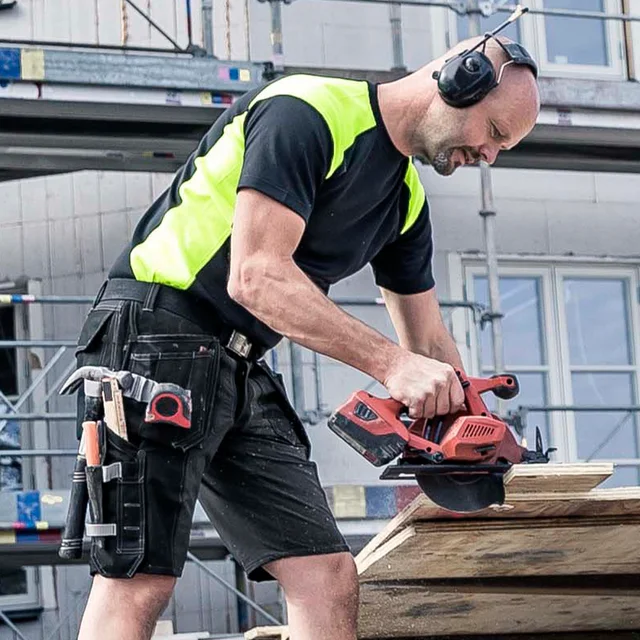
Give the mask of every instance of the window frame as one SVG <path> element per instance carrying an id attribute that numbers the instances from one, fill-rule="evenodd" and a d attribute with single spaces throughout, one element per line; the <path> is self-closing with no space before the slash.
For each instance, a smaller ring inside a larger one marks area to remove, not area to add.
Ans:
<path id="1" fill-rule="evenodd" d="M 498 255 L 498 268 L 500 276 L 541 277 L 542 317 L 546 334 L 547 362 L 548 404 L 573 404 L 571 374 L 573 370 L 569 362 L 566 319 L 564 309 L 564 277 L 600 278 L 606 280 L 628 278 L 628 294 L 629 334 L 632 341 L 632 365 L 589 367 L 593 371 L 628 371 L 634 374 L 633 386 L 636 402 L 640 404 L 640 275 L 640 263 L 636 260 L 617 260 L 555 256 Z M 485 258 L 482 254 L 449 253 L 448 258 L 450 281 L 451 297 L 474 302 L 473 277 L 487 274 Z M 577 436 L 574 416 L 569 412 L 551 412 L 549 420 L 549 431 L 559 449 L 555 455 L 557 460 L 563 462 L 577 462 Z M 480 363 L 478 327 L 474 326 L 472 318 L 459 315 L 451 320 L 453 336 L 458 346 L 467 345 L 463 358 L 471 375 L 484 375 Z M 610 460 L 621 466 L 632 466 L 640 469 L 640 458 Z M 510 367 L 513 372 L 544 371 L 546 365 Z M 640 416 L 635 420 L 640 443 Z"/>
<path id="2" fill-rule="evenodd" d="M 547 47 L 545 23 L 545 15 L 533 14 L 520 21 L 520 41 L 530 52 L 538 64 L 540 77 L 588 78 L 594 80 L 626 80 L 628 72 L 625 54 L 625 45 L 624 28 L 620 20 L 605 20 L 605 27 L 607 52 L 611 62 L 610 66 L 594 65 L 560 64 L 549 61 L 547 57 Z M 460 40 L 456 22 L 457 14 L 449 10 L 446 22 L 447 33 L 450 47 Z M 604 0 L 605 14 L 618 14 L 622 13 L 618 0 Z M 544 0 L 531 0 L 530 5 L 531 9 L 544 10 Z M 506 20 L 508 14 L 500 11 Z"/>
<path id="3" fill-rule="evenodd" d="M 537 52 L 537 60 L 541 75 L 556 77 L 583 77 L 587 76 L 591 79 L 626 79 L 627 72 L 624 51 L 624 32 L 622 22 L 615 20 L 605 20 L 605 41 L 611 65 L 563 64 L 550 61 L 547 56 L 547 42 L 545 24 L 546 15 L 534 14 L 531 20 L 523 20 L 523 38 L 532 44 L 532 48 Z M 617 0 L 603 0 L 605 14 L 621 14 L 622 10 Z M 532 8 L 544 10 L 544 0 L 531 0 Z"/>
<path id="4" fill-rule="evenodd" d="M 551 270 L 532 265 L 518 265 L 512 264 L 499 265 L 500 277 L 540 278 L 540 300 L 542 307 L 540 311 L 542 322 L 544 356 L 543 360 L 547 364 L 535 365 L 515 365 L 505 362 L 505 369 L 515 374 L 522 373 L 546 373 L 547 399 L 548 405 L 561 403 L 563 381 L 557 374 L 559 367 L 556 361 L 558 351 L 557 332 L 548 328 L 558 326 L 553 310 L 553 302 L 551 296 Z M 557 458 L 566 462 L 562 453 L 568 451 L 566 439 L 567 428 L 562 414 L 558 412 L 549 413 L 548 421 L 550 434 L 555 443 L 560 443 Z M 474 277 L 487 275 L 486 266 L 480 261 L 470 262 L 466 260 L 463 264 L 464 273 L 465 299 L 474 300 Z M 470 328 L 468 342 L 472 355 L 469 360 L 473 363 L 473 375 L 485 376 L 487 371 L 481 368 L 481 361 L 479 332 Z"/>
<path id="5" fill-rule="evenodd" d="M 0 609 L 7 611 L 19 611 L 37 608 L 41 606 L 41 601 L 38 583 L 38 567 L 25 566 L 21 568 L 26 571 L 26 577 L 27 589 L 26 593 L 11 595 L 0 595 Z"/>
<path id="6" fill-rule="evenodd" d="M 557 266 L 554 270 L 554 287 L 559 313 L 560 358 L 562 363 L 563 386 L 565 390 L 565 404 L 573 405 L 572 372 L 589 371 L 601 373 L 614 373 L 618 372 L 631 373 L 633 378 L 632 389 L 637 403 L 640 396 L 640 339 L 634 337 L 640 327 L 640 320 L 638 316 L 637 292 L 640 291 L 638 281 L 638 269 L 603 265 L 602 267 L 590 266 L 577 267 L 573 266 Z M 628 326 L 632 360 L 630 365 L 571 365 L 568 340 L 567 341 L 568 327 L 565 310 L 564 280 L 566 277 L 609 280 L 628 280 Z M 579 460 L 577 455 L 578 447 L 575 414 L 567 412 L 566 420 L 571 459 Z M 637 436 L 640 440 L 640 420 L 636 419 Z M 628 459 L 637 461 L 640 470 L 640 452 L 637 458 Z"/>

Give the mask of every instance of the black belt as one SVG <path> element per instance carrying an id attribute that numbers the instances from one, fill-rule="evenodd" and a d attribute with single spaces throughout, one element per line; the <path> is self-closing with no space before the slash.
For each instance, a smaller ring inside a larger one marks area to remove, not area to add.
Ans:
<path id="1" fill-rule="evenodd" d="M 195 323 L 205 331 L 213 334 L 219 339 L 221 344 L 237 355 L 249 359 L 257 359 L 263 356 L 267 349 L 260 345 L 254 344 L 243 334 L 221 320 L 216 311 L 206 304 L 176 289 L 156 283 L 148 283 L 129 279 L 115 278 L 105 281 L 95 299 L 94 305 L 106 300 L 126 300 L 139 302 L 144 305 L 143 310 L 151 311 L 155 308 L 161 308 Z"/>

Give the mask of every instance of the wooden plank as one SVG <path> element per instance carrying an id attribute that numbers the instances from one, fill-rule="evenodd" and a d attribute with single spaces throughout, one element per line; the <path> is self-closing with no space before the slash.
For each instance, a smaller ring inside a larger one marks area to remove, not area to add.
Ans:
<path id="1" fill-rule="evenodd" d="M 530 634 L 504 634 L 496 635 L 494 634 L 454 635 L 438 636 L 439 640 L 606 640 L 640 640 L 640 628 L 639 630 L 623 631 L 611 631 L 607 630 L 606 635 L 599 631 L 586 633 L 582 632 L 554 633 L 550 638 L 549 634 L 540 634 L 536 633 Z M 429 636 L 422 636 L 411 639 L 414 640 L 427 640 Z M 377 638 L 377 640 L 396 640 L 393 637 Z"/>
<path id="2" fill-rule="evenodd" d="M 595 489 L 579 493 L 507 494 L 504 505 L 496 505 L 477 512 L 466 514 L 458 514 L 439 507 L 422 494 L 391 520 L 385 528 L 368 542 L 358 555 L 361 560 L 404 528 L 417 521 L 468 521 L 473 522 L 485 519 L 527 519 L 551 517 L 629 516 L 640 515 L 640 487 L 624 487 L 620 488 Z"/>
<path id="3" fill-rule="evenodd" d="M 539 465 L 529 464 L 514 465 L 504 476 L 505 489 L 507 493 L 547 493 L 570 492 L 583 492 L 590 491 L 609 478 L 613 473 L 615 466 L 611 463 L 606 462 L 602 463 L 556 463 Z"/>
<path id="4" fill-rule="evenodd" d="M 361 605 L 358 623 L 360 640 L 390 638 L 421 638 L 478 634 L 506 634 L 613 631 L 635 630 L 640 628 L 640 591 L 635 595 L 619 594 L 615 591 L 599 594 L 568 594 L 551 590 L 544 593 L 527 593 L 520 590 L 514 593 L 508 591 L 462 592 L 454 588 L 419 585 L 363 584 L 361 590 Z"/>
<path id="5" fill-rule="evenodd" d="M 245 640 L 289 640 L 290 638 L 287 626 L 272 626 L 268 627 L 256 627 L 246 632 L 244 635 Z"/>
<path id="6" fill-rule="evenodd" d="M 550 519 L 538 520 L 449 523 L 429 523 L 417 522 L 403 530 L 364 558 L 355 559 L 361 581 L 484 577 L 503 576 L 601 575 L 632 574 L 640 571 L 640 516 L 624 522 L 615 518 L 592 518 L 575 521 Z"/>

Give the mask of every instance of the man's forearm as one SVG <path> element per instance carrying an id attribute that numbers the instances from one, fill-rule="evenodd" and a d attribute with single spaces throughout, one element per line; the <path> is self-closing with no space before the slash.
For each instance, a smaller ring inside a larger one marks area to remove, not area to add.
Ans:
<path id="1" fill-rule="evenodd" d="M 429 357 L 451 365 L 456 369 L 464 371 L 464 365 L 454 340 L 449 332 L 443 324 L 441 329 L 431 336 L 427 345 L 416 345 L 415 351 Z"/>
<path id="2" fill-rule="evenodd" d="M 287 260 L 278 265 L 267 263 L 246 277 L 245 282 L 232 288 L 232 297 L 260 320 L 277 332 L 306 347 L 357 368 L 382 383 L 392 363 L 402 352 L 401 347 L 361 321 L 346 313 L 325 296 L 292 261 Z"/>
<path id="3" fill-rule="evenodd" d="M 440 308 L 434 290 L 423 293 L 411 295 L 401 295 L 382 288 L 383 295 L 389 313 L 399 338 L 400 345 L 408 350 L 448 364 L 457 369 L 464 369 L 462 360 L 455 343 L 443 320 Z"/>

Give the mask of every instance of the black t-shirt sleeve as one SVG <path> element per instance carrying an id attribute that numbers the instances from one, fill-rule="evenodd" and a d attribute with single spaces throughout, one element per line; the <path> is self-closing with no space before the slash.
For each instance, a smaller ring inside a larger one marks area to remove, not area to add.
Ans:
<path id="1" fill-rule="evenodd" d="M 426 200 L 416 221 L 406 232 L 387 245 L 375 256 L 371 262 L 376 284 L 380 287 L 397 293 L 407 295 L 431 290 L 435 285 L 432 267 L 433 251 L 432 227 L 429 212 L 428 202 Z"/>
<path id="2" fill-rule="evenodd" d="M 245 152 L 238 188 L 251 188 L 261 192 L 293 210 L 307 222 L 313 207 L 316 194 L 330 167 L 333 150 L 333 144 L 328 126 L 318 111 L 303 100 L 289 96 L 275 96 L 259 102 L 251 108 L 244 123 L 245 143 Z"/>

